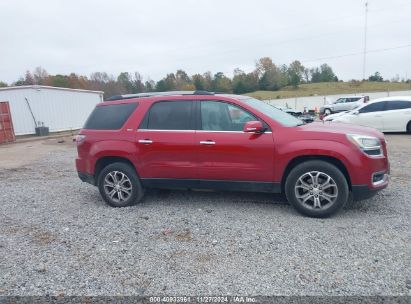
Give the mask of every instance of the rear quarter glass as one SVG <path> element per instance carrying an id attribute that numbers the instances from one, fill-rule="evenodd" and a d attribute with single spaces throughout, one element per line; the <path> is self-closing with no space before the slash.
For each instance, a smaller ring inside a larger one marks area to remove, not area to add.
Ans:
<path id="1" fill-rule="evenodd" d="M 129 103 L 125 104 L 119 104 L 105 105 L 97 106 L 90 115 L 85 124 L 83 129 L 100 130 L 117 130 L 121 128 L 138 106 L 138 103 Z"/>

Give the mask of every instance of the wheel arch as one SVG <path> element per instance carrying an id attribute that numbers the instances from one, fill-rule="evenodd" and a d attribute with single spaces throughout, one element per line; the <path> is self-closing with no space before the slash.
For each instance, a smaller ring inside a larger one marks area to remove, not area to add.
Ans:
<path id="1" fill-rule="evenodd" d="M 96 181 L 100 173 L 106 166 L 117 162 L 124 163 L 128 165 L 135 170 L 138 176 L 138 174 L 137 170 L 135 166 L 128 158 L 115 156 L 103 156 L 98 159 L 95 164 L 94 175 Z"/>
<path id="2" fill-rule="evenodd" d="M 298 156 L 289 161 L 285 169 L 281 182 L 281 192 L 285 194 L 285 186 L 286 180 L 289 174 L 293 168 L 302 163 L 306 161 L 313 160 L 321 160 L 332 164 L 338 168 L 343 174 L 347 181 L 350 192 L 352 190 L 352 186 L 350 176 L 346 167 L 339 159 L 331 156 L 323 155 L 304 155 L 302 156 Z"/>

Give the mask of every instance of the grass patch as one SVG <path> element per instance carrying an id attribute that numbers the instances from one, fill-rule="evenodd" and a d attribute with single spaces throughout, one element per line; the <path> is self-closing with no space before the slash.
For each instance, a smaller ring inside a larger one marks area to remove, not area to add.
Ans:
<path id="1" fill-rule="evenodd" d="M 391 82 L 370 82 L 366 81 L 362 82 L 338 82 L 322 83 L 302 84 L 296 89 L 292 87 L 285 87 L 281 90 L 277 91 L 257 91 L 244 94 L 259 99 L 274 99 L 287 98 L 311 96 L 324 96 L 338 94 L 360 94 L 366 92 L 398 91 L 405 90 L 411 90 L 411 84 L 407 83 Z"/>

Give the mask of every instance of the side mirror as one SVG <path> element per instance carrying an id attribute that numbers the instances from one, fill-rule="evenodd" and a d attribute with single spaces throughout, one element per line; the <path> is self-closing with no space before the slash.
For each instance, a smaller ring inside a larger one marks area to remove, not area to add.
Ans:
<path id="1" fill-rule="evenodd" d="M 265 129 L 262 123 L 263 122 L 257 121 L 249 121 L 245 123 L 243 130 L 243 132 L 254 133 L 261 133 L 265 131 Z"/>

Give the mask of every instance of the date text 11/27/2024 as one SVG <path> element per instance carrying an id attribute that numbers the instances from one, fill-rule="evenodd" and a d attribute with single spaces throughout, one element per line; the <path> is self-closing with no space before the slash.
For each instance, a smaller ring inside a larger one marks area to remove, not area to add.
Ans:
<path id="1" fill-rule="evenodd" d="M 150 297 L 149 300 L 152 303 L 255 303 L 257 298 L 245 296 L 199 296 L 195 297 L 179 296 L 163 296 L 159 297 Z"/>

